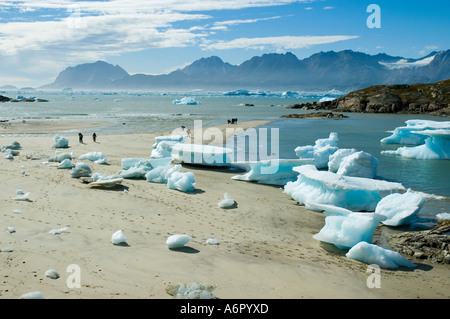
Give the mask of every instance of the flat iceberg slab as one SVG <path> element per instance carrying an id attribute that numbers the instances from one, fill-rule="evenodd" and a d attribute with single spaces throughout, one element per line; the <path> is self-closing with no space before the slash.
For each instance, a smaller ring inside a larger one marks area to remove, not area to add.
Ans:
<path id="1" fill-rule="evenodd" d="M 371 243 L 374 231 L 381 221 L 386 219 L 386 217 L 382 215 L 374 213 L 358 213 L 338 207 L 335 207 L 331 205 L 320 205 L 309 203 L 316 210 L 322 210 L 325 216 L 325 225 L 317 234 L 313 235 L 313 238 L 321 241 L 330 243 L 341 249 L 347 249 L 352 247 L 362 241 Z"/>
<path id="2" fill-rule="evenodd" d="M 202 104 L 194 99 L 195 98 L 189 97 L 184 97 L 180 100 L 173 100 L 173 104 L 191 105 L 197 105 Z"/>
<path id="3" fill-rule="evenodd" d="M 293 182 L 288 182 L 285 186 L 284 193 L 289 195 L 300 204 L 304 204 L 310 202 L 332 205 L 349 209 L 353 211 L 374 211 L 378 202 L 385 196 L 394 192 L 405 191 L 405 188 L 400 183 L 396 183 L 359 177 L 343 176 L 327 171 L 318 171 L 314 165 L 304 165 L 292 168 L 299 173 L 297 181 Z"/>
<path id="4" fill-rule="evenodd" d="M 233 166 L 244 167 L 248 169 L 248 172 L 244 174 L 232 176 L 232 180 L 237 180 L 261 183 L 261 184 L 278 185 L 284 185 L 288 182 L 293 181 L 297 178 L 298 172 L 294 171 L 293 168 L 301 165 L 312 164 L 315 159 L 278 159 L 249 162 L 237 162 L 233 163 Z"/>
<path id="5" fill-rule="evenodd" d="M 315 159 L 314 163 L 317 168 L 327 168 L 330 155 L 334 154 L 338 149 L 338 140 L 339 142 L 338 134 L 334 132 L 331 132 L 328 138 L 321 139 L 315 140 L 315 145 L 300 146 L 294 149 L 297 156 L 301 159 Z"/>
<path id="6" fill-rule="evenodd" d="M 183 163 L 203 165 L 212 166 L 229 166 L 231 163 L 231 156 L 233 153 L 231 149 L 223 147 L 217 146 L 206 145 L 198 144 L 183 144 L 179 143 L 173 146 L 171 156 L 173 161 L 177 163 Z"/>
<path id="7" fill-rule="evenodd" d="M 437 130 L 426 130 L 419 132 L 426 137 L 425 144 L 413 147 L 401 147 L 394 151 L 382 151 L 381 154 L 390 154 L 399 155 L 410 158 L 421 159 L 450 159 L 450 129 L 441 129 Z"/>
<path id="8" fill-rule="evenodd" d="M 426 200 L 425 196 L 420 193 L 415 193 L 408 191 L 403 194 L 397 193 L 389 195 L 380 200 L 374 212 L 383 215 L 388 218 L 381 223 L 390 226 L 400 226 L 409 224 L 415 216 L 420 210 L 423 206 Z"/>
<path id="9" fill-rule="evenodd" d="M 417 266 L 397 252 L 372 244 L 365 242 L 360 242 L 354 246 L 346 253 L 346 257 L 360 261 L 369 264 L 377 264 L 379 267 L 387 269 L 393 269 L 402 266 L 413 268 Z"/>
<path id="10" fill-rule="evenodd" d="M 390 144 L 410 144 L 419 145 L 423 144 L 428 136 L 423 134 L 422 131 L 428 130 L 432 130 L 443 129 L 450 130 L 450 121 L 445 121 L 417 120 L 409 120 L 405 122 L 407 125 L 402 127 L 398 127 L 394 129 L 391 136 L 379 140 L 383 143 Z"/>

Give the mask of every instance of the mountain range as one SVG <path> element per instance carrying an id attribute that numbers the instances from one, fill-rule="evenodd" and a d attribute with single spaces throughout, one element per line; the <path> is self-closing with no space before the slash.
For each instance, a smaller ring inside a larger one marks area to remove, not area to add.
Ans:
<path id="1" fill-rule="evenodd" d="M 82 64 L 63 70 L 51 84 L 44 85 L 39 89 L 61 89 L 69 87 L 73 89 L 141 90 L 190 90 L 194 89 L 217 90 L 256 89 L 279 91 L 295 90 L 300 91 L 319 91 L 332 90 L 351 91 L 374 85 L 429 83 L 450 78 L 450 50 L 435 52 L 418 59 L 412 59 L 384 54 L 371 55 L 350 50 L 321 52 L 304 59 L 299 59 L 290 52 L 284 54 L 272 53 L 253 57 L 239 65 L 233 65 L 216 56 L 202 58 L 183 68 L 167 74 L 159 75 L 136 74 L 131 75 L 118 65 L 114 66 L 103 61 Z"/>

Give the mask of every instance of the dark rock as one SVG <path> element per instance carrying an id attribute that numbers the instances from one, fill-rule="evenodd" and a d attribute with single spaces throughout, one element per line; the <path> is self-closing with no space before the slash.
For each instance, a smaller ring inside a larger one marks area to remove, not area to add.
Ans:
<path id="1" fill-rule="evenodd" d="M 280 117 L 287 118 L 293 118 L 308 119 L 312 119 L 325 118 L 329 119 L 333 118 L 334 119 L 338 118 L 339 119 L 349 117 L 342 114 L 329 112 L 314 112 L 316 113 L 298 114 L 291 114 L 283 115 Z"/>
<path id="2" fill-rule="evenodd" d="M 0 102 L 7 102 L 11 101 L 11 98 L 1 95 L 0 96 Z"/>

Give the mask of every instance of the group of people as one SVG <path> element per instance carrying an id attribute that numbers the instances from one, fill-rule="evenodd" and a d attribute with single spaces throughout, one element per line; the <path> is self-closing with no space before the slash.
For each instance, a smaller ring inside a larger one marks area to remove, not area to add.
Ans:
<path id="1" fill-rule="evenodd" d="M 77 134 L 79 135 L 79 143 L 83 143 L 83 137 L 84 137 L 82 133 Z M 95 132 L 94 132 L 92 136 L 94 142 L 96 142 L 96 140 L 97 136 Z"/>
<path id="2" fill-rule="evenodd" d="M 238 120 L 237 118 L 232 118 L 230 121 L 228 118 L 228 124 L 237 124 Z"/>

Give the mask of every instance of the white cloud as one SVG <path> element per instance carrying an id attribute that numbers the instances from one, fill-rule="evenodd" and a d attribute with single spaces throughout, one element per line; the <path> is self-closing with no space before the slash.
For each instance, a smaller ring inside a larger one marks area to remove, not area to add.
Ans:
<path id="1" fill-rule="evenodd" d="M 306 48 L 315 45 L 326 44 L 358 38 L 358 36 L 347 36 L 340 35 L 336 36 L 287 36 L 271 37 L 249 38 L 240 38 L 229 41 L 218 41 L 216 42 L 206 41 L 200 45 L 204 50 L 216 50 L 239 49 L 257 49 L 262 50 L 271 48 L 277 50 Z"/>

